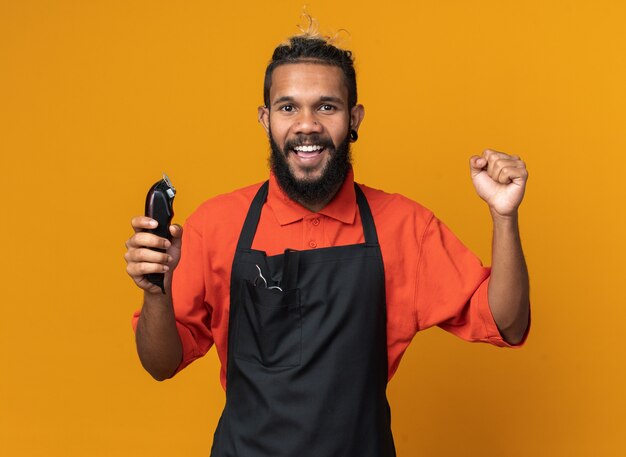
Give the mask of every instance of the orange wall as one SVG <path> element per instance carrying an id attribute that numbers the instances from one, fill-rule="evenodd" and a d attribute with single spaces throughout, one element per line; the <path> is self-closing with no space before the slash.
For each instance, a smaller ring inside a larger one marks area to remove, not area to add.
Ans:
<path id="1" fill-rule="evenodd" d="M 0 165 L 3 196 L 0 325 L 0 454 L 10 456 L 132 456 L 207 455 L 223 402 L 214 350 L 169 382 L 155 383 L 139 366 L 129 319 L 142 297 L 125 274 L 123 256 L 131 216 L 142 212 L 146 189 L 166 170 L 178 189 L 175 218 L 181 223 L 205 198 L 266 178 L 267 141 L 256 121 L 256 106 L 262 103 L 262 72 L 274 46 L 295 31 L 302 1 L 227 2 L 2 0 L 0 4 Z M 352 34 L 343 44 L 355 52 L 360 95 L 367 113 L 355 151 L 357 181 L 408 195 L 434 210 L 488 264 L 491 227 L 487 210 L 471 188 L 467 158 L 487 146 L 523 156 L 531 174 L 521 213 L 524 245 L 532 277 L 533 331 L 525 349 L 514 351 L 465 343 L 435 328 L 417 335 L 389 389 L 399 456 L 625 456 L 626 413 L 623 323 L 626 319 L 624 212 L 626 69 L 626 4 L 622 0 L 509 2 L 500 0 L 375 2 L 310 0 L 309 10 L 329 32 L 343 27 Z"/>

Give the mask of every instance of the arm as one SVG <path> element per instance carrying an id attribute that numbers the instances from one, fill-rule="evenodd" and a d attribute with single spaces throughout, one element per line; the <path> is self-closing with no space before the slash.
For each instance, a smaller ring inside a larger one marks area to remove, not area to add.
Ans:
<path id="1" fill-rule="evenodd" d="M 171 283 L 172 273 L 180 258 L 182 227 L 175 225 L 171 225 L 172 242 L 141 230 L 154 227 L 151 219 L 144 217 L 135 217 L 131 223 L 136 233 L 126 242 L 128 250 L 124 257 L 127 262 L 127 271 L 133 280 L 144 292 L 144 300 L 136 331 L 136 341 L 137 349 L 142 365 L 155 379 L 161 381 L 172 376 L 182 360 L 182 346 L 176 326 L 171 295 Z M 144 276 L 148 273 L 165 273 L 165 294 L 156 286 L 147 281 Z M 147 248 L 155 247 L 168 249 L 165 254 Z"/>
<path id="2" fill-rule="evenodd" d="M 521 342 L 529 323 L 529 279 L 521 245 L 518 224 L 518 209 L 523 198 L 528 175 L 524 162 L 517 157 L 486 149 L 482 156 L 474 156 L 469 160 L 473 183 L 479 195 L 489 206 L 493 222 L 492 268 L 488 291 L 489 305 L 495 321 L 504 339 L 512 345 Z"/>
<path id="3" fill-rule="evenodd" d="M 182 359 L 182 346 L 175 321 L 170 291 L 165 295 L 150 294 L 144 291 L 144 300 L 142 310 L 137 324 L 136 337 L 137 351 L 142 364 L 154 379 L 161 381 L 169 378 L 174 374 Z"/>

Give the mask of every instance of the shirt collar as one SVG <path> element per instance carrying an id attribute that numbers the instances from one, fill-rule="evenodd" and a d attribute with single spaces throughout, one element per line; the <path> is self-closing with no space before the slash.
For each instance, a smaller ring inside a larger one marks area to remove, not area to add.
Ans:
<path id="1" fill-rule="evenodd" d="M 319 213 L 337 220 L 348 225 L 354 223 L 356 212 L 356 196 L 354 188 L 354 178 L 352 168 L 350 168 L 340 189 L 334 197 Z M 280 225 L 286 225 L 300 220 L 313 213 L 298 203 L 290 199 L 282 190 L 279 186 L 276 178 L 273 173 L 270 173 L 270 180 L 267 203 L 274 213 Z"/>

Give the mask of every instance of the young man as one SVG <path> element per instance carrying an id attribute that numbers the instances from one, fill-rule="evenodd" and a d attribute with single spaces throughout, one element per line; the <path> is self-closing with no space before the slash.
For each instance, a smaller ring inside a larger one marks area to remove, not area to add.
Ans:
<path id="1" fill-rule="evenodd" d="M 430 211 L 404 197 L 355 184 L 350 163 L 350 143 L 356 141 L 365 110 L 357 101 L 356 80 L 350 52 L 338 49 L 322 39 L 305 35 L 291 38 L 288 44 L 277 47 L 265 75 L 264 105 L 257 111 L 271 145 L 271 175 L 268 183 L 258 184 L 207 201 L 187 220 L 184 233 L 180 226 L 172 226 L 173 242 L 142 231 L 155 225 L 145 216 L 132 219 L 135 234 L 127 241 L 127 272 L 144 292 L 143 309 L 135 317 L 138 354 L 146 370 L 158 380 L 168 379 L 215 344 L 222 364 L 221 380 L 226 392 L 226 405 L 214 439 L 212 456 L 395 456 L 385 388 L 415 332 L 437 325 L 467 340 L 488 342 L 504 347 L 523 343 L 529 322 L 528 277 L 519 238 L 517 212 L 523 197 L 528 172 L 519 157 L 489 150 L 470 159 L 471 176 L 478 194 L 489 206 L 493 221 L 493 268 L 485 268 Z M 166 294 L 143 278 L 146 273 L 165 272 Z M 150 247 L 167 248 L 165 255 L 146 248 Z"/>

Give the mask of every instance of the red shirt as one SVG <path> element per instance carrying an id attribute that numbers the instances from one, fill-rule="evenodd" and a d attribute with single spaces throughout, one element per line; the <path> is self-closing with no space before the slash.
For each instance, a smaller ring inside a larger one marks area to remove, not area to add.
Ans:
<path id="1" fill-rule="evenodd" d="M 367 199 L 373 215 L 384 261 L 387 316 L 388 378 L 393 376 L 404 353 L 416 332 L 436 325 L 468 341 L 483 341 L 499 346 L 511 346 L 502 339 L 490 311 L 487 294 L 490 271 L 426 208 L 398 194 L 390 194 L 359 184 Z M 187 220 L 184 228 L 181 260 L 174 274 L 172 290 L 176 321 L 183 348 L 183 359 L 177 371 L 203 355 L 215 344 L 222 367 L 220 375 L 222 386 L 226 389 L 226 373 L 231 269 L 238 238 L 251 202 L 261 183 L 207 200 Z M 269 255 L 282 254 L 286 248 L 302 250 L 362 243 L 364 239 L 353 183 L 352 170 L 334 199 L 318 213 L 313 213 L 284 195 L 273 175 L 252 248 L 265 251 Z M 136 328 L 139 311 L 133 317 L 133 327 Z"/>

